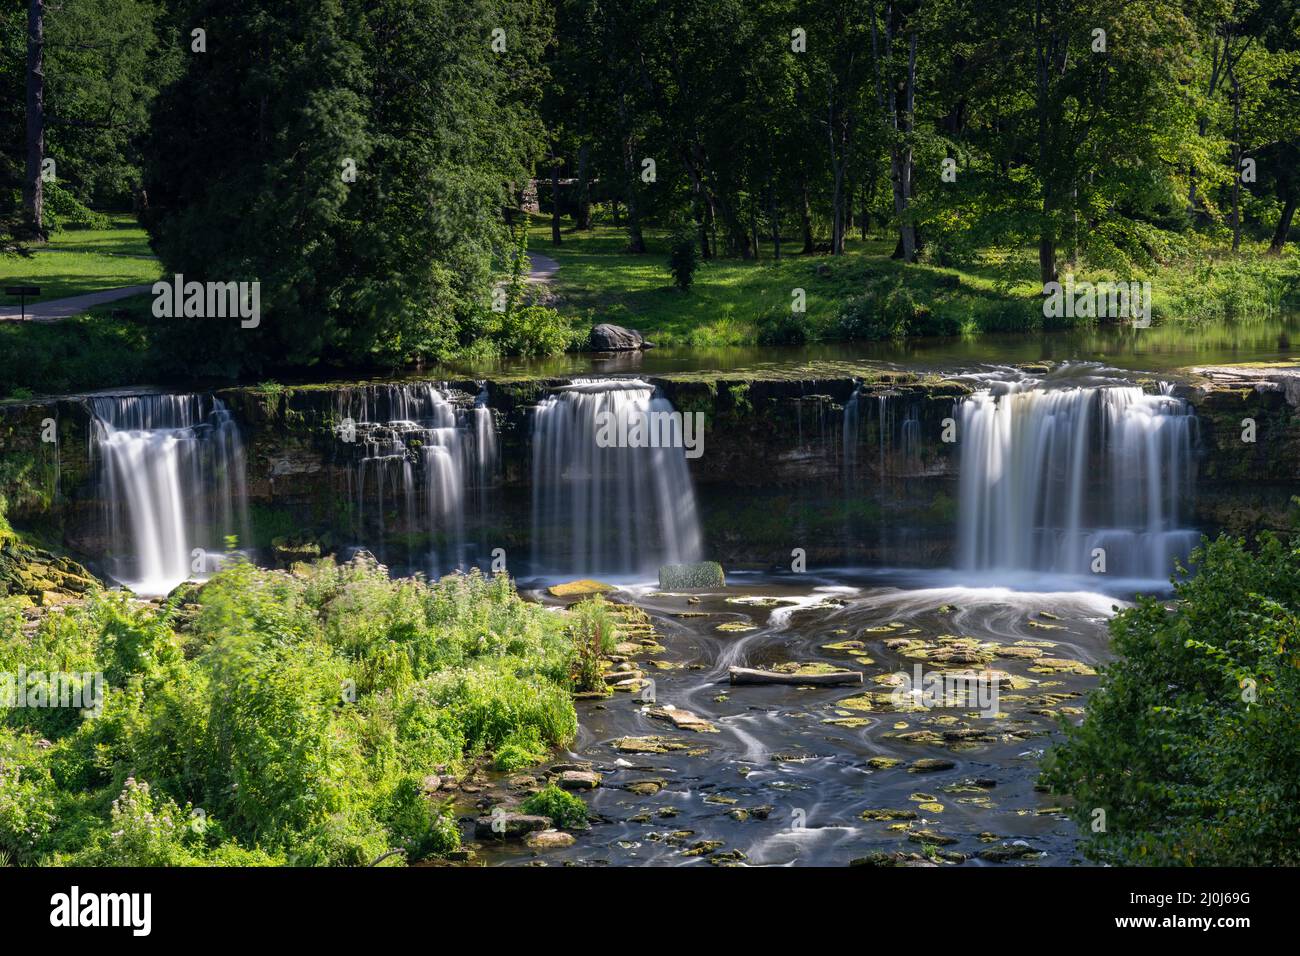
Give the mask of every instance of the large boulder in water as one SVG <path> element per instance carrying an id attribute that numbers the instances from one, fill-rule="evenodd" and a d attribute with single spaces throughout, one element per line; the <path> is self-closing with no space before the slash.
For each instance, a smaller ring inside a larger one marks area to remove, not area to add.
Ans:
<path id="1" fill-rule="evenodd" d="M 661 590 L 679 590 L 721 588 L 725 586 L 725 575 L 722 567 L 718 562 L 707 561 L 685 564 L 672 564 L 661 566 L 659 570 L 659 586 Z"/>
<path id="2" fill-rule="evenodd" d="M 634 351 L 646 348 L 652 348 L 653 344 L 644 339 L 639 331 L 608 323 L 603 323 L 595 326 L 591 331 L 589 337 L 589 347 L 591 351 L 603 352 Z"/>

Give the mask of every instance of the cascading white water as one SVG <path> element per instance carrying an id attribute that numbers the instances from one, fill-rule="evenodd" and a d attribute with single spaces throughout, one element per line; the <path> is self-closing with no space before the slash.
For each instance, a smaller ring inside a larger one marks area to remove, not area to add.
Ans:
<path id="1" fill-rule="evenodd" d="M 961 566 L 968 569 L 1010 569 L 1079 574 L 1096 573 L 1100 556 L 1109 576 L 1166 579 L 1196 544 L 1198 533 L 1182 526 L 1181 506 L 1192 490 L 1195 419 L 1187 403 L 1166 393 L 1152 395 L 1135 386 L 1073 387 L 1051 388 L 1036 380 L 1000 383 L 972 395 L 960 405 L 961 460 L 959 549 Z"/>
<path id="2" fill-rule="evenodd" d="M 92 398 L 89 405 L 95 420 L 93 447 L 105 507 L 113 576 L 141 594 L 162 594 L 197 573 L 212 569 L 231 536 L 242 546 L 249 543 L 245 482 L 245 461 L 239 430 L 223 403 L 201 395 L 148 395 Z M 193 555 L 200 548 L 210 557 Z"/>
<path id="3" fill-rule="evenodd" d="M 890 472 L 890 457 L 896 455 L 901 456 L 898 460 L 904 471 L 910 471 L 918 465 L 921 445 L 921 427 L 916 400 L 912 397 L 885 392 L 875 395 L 875 401 L 855 390 L 844 406 L 842 437 L 842 466 L 846 489 L 855 481 L 859 469 L 863 426 L 874 416 L 876 427 L 876 448 L 877 470 L 880 481 L 884 483 Z"/>
<path id="4" fill-rule="evenodd" d="M 362 451 L 356 463 L 352 495 L 357 504 L 358 532 L 384 557 L 387 537 L 393 530 L 407 534 L 409 543 L 428 535 L 429 545 L 419 560 L 409 553 L 410 564 L 423 563 L 432 574 L 466 566 L 470 557 L 464 529 L 467 501 L 474 498 L 480 517 L 486 509 L 486 493 L 496 473 L 497 457 L 495 424 L 483 392 L 470 408 L 454 403 L 448 391 L 429 382 L 356 388 L 339 397 L 339 419 L 350 422 Z M 395 509 L 400 523 L 395 527 L 389 517 Z"/>
<path id="5" fill-rule="evenodd" d="M 533 491 L 532 545 L 534 569 L 568 573 L 649 572 L 662 564 L 700 560 L 701 538 L 693 488 L 682 447 L 602 447 L 597 438 L 603 412 L 619 423 L 630 423 L 634 416 L 674 413 L 672 404 L 647 383 L 639 380 L 600 379 L 578 381 L 556 390 L 536 407 L 532 431 Z"/>

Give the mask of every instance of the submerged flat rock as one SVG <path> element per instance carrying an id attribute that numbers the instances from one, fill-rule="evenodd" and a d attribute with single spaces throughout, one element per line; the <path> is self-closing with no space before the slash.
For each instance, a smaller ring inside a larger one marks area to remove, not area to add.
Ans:
<path id="1" fill-rule="evenodd" d="M 565 582 L 551 586 L 547 590 L 553 597 L 581 597 L 608 593 L 617 589 L 613 586 L 593 579 L 579 579 L 573 581 Z"/>
<path id="2" fill-rule="evenodd" d="M 650 709 L 647 714 L 652 718 L 671 722 L 679 729 L 705 733 L 719 733 L 718 728 L 711 722 L 689 711 L 669 705 Z"/>

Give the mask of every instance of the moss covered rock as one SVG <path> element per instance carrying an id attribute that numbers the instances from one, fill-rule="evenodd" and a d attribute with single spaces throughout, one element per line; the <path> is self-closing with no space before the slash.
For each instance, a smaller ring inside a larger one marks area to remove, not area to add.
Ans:
<path id="1" fill-rule="evenodd" d="M 659 567 L 659 587 L 663 590 L 678 590 L 720 588 L 725 587 L 725 576 L 722 566 L 717 562 L 706 561 L 687 564 L 670 564 Z"/>

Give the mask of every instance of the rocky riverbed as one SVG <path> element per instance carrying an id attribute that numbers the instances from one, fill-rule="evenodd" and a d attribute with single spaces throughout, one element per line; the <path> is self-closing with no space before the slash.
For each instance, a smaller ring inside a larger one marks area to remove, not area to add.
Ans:
<path id="1" fill-rule="evenodd" d="M 967 865 L 1076 863 L 1075 828 L 1058 799 L 1037 789 L 1038 763 L 1062 720 L 1078 721 L 1106 652 L 1106 619 L 1120 600 L 1058 580 L 1039 592 L 959 584 L 943 573 L 845 573 L 832 576 L 733 576 L 726 588 L 706 593 L 665 593 L 648 586 L 627 587 L 610 595 L 647 610 L 654 628 L 622 642 L 609 665 L 610 697 L 578 701 L 580 733 L 571 750 L 535 772 L 483 776 L 462 801 L 465 824 L 497 807 L 508 808 L 549 781 L 580 792 L 592 811 L 592 826 L 567 838 L 498 839 L 483 831 L 473 851 L 478 860 L 495 864 L 572 865 Z M 924 674 L 976 673 L 998 685 L 996 709 L 974 710 L 968 701 L 937 707 L 894 692 L 919 666 Z M 862 673 L 862 686 L 731 685 L 728 672 L 734 665 L 796 674 L 846 670 Z M 539 589 L 536 599 L 562 603 Z"/>

